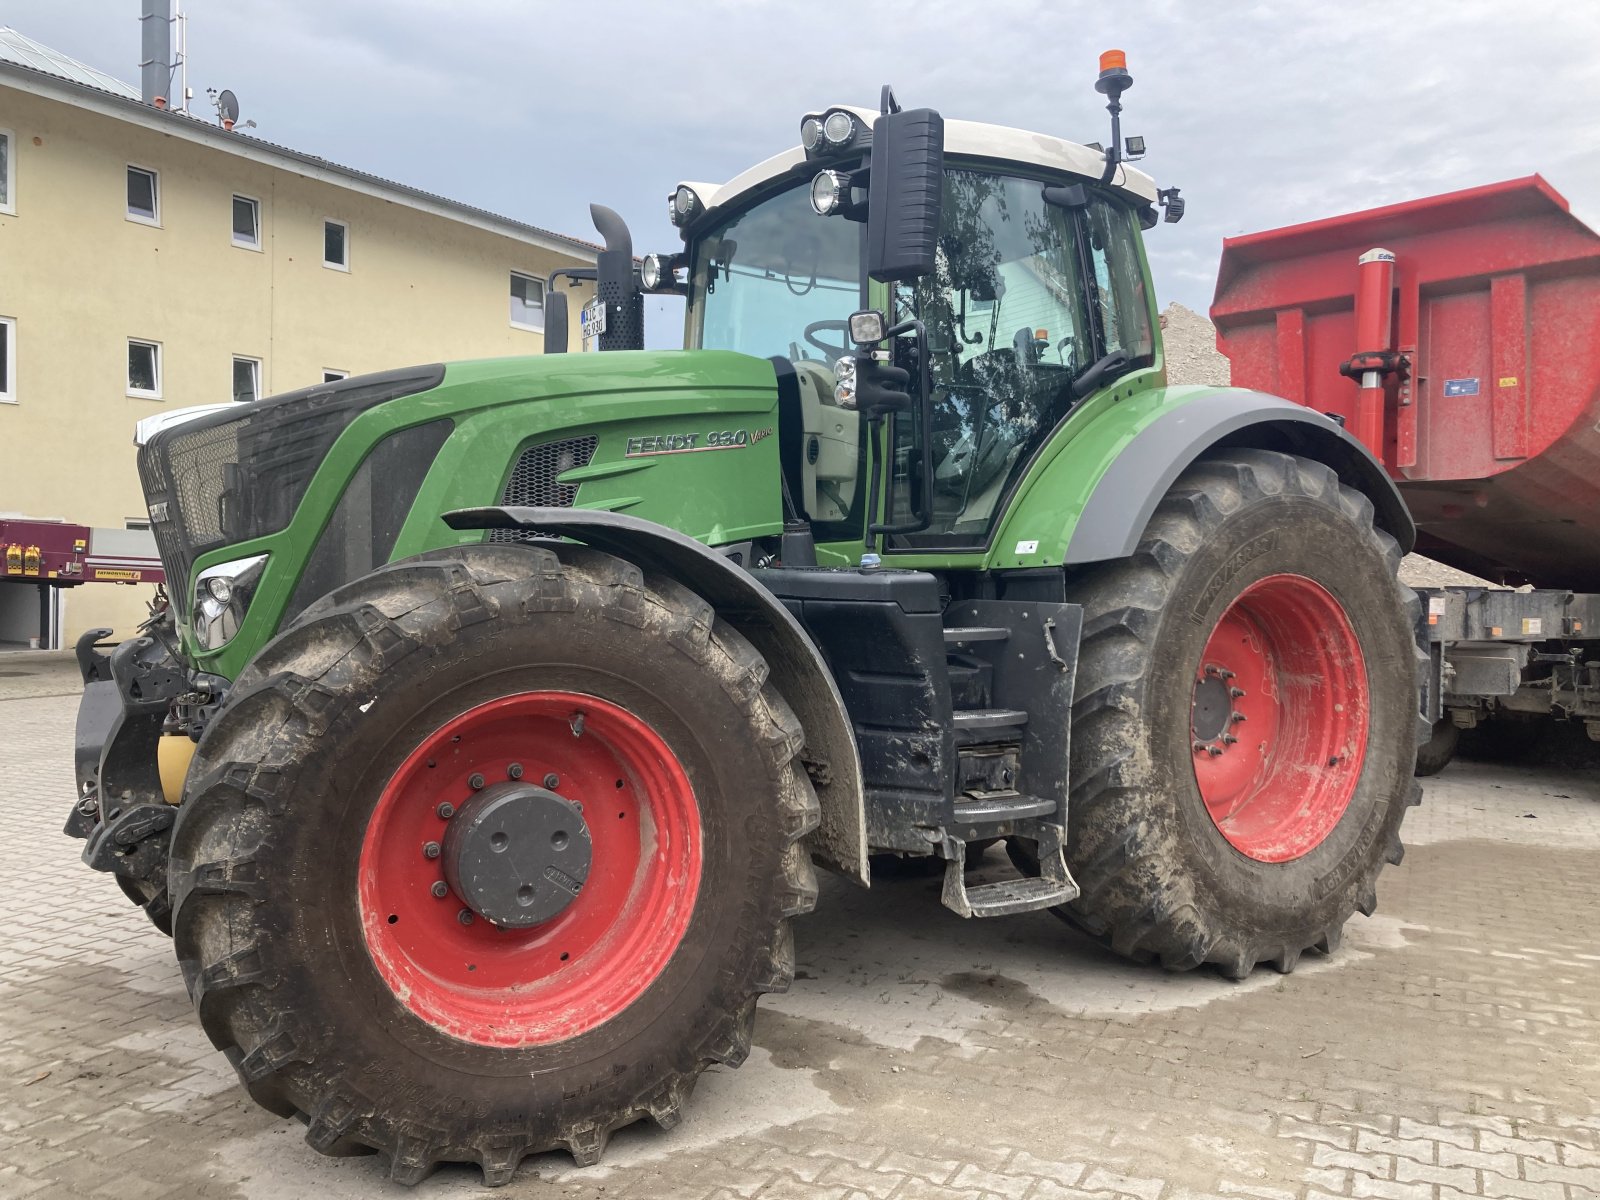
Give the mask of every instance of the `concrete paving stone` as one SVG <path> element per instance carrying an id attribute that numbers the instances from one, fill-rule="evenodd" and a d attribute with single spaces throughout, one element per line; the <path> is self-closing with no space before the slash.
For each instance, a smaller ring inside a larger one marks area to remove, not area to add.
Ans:
<path id="1" fill-rule="evenodd" d="M 1594 772 L 1456 763 L 1425 785 L 1427 802 L 1407 819 L 1408 858 L 1383 876 L 1378 914 L 1352 920 L 1338 956 L 1307 955 L 1289 978 L 1263 968 L 1237 984 L 1207 972 L 1176 976 L 1123 963 L 1049 915 L 964 923 L 937 905 L 938 880 L 880 880 L 867 892 L 825 880 L 820 911 L 794 926 L 801 975 L 791 992 L 762 1002 L 749 1065 L 706 1075 L 676 1131 L 619 1135 L 601 1168 L 580 1172 L 560 1153 L 534 1158 L 502 1194 L 508 1200 L 778 1200 L 789 1195 L 841 1200 L 1183 1200 L 1313 1200 L 1357 1196 L 1450 1200 L 1465 1196 L 1600 1198 L 1600 954 L 1593 951 L 1592 914 L 1600 904 L 1600 785 Z M 197 1028 L 169 945 L 104 877 L 87 872 L 59 828 L 71 795 L 72 696 L 0 700 L 0 720 L 13 750 L 0 777 L 0 844 L 33 874 L 0 952 L 0 1195 L 108 1196 L 116 1200 L 358 1200 L 387 1190 L 379 1158 L 320 1159 L 297 1129 L 254 1107 Z M 416 1200 L 479 1194 L 476 1171 L 451 1168 L 421 1187 Z"/>

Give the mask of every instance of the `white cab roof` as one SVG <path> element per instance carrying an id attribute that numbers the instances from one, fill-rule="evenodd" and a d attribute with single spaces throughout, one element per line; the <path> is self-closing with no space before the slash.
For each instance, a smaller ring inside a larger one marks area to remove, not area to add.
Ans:
<path id="1" fill-rule="evenodd" d="M 1053 136 L 979 122 L 945 120 L 945 152 L 948 156 L 1025 163 L 1098 181 L 1106 166 L 1104 152 Z M 722 185 L 685 181 L 708 210 L 719 207 L 784 174 L 807 159 L 802 147 L 796 146 L 755 165 Z M 1156 180 L 1136 167 L 1120 163 L 1109 187 L 1140 203 L 1153 204 L 1157 199 Z M 841 108 L 856 114 L 869 128 L 878 115 L 874 110 L 835 104 L 822 112 Z"/>

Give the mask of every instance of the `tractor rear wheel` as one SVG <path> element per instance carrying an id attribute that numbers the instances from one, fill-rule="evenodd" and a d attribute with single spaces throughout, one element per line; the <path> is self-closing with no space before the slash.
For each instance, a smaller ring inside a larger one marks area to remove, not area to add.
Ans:
<path id="1" fill-rule="evenodd" d="M 817 882 L 800 839 L 818 823 L 817 799 L 797 757 L 803 733 L 756 650 L 686 587 L 582 546 L 471 546 L 390 565 L 323 598 L 256 657 L 199 747 L 175 833 L 171 869 L 176 952 L 203 1025 L 259 1104 L 308 1123 L 307 1142 L 324 1153 L 382 1152 L 394 1181 L 414 1185 L 442 1161 L 478 1162 L 489 1185 L 507 1183 L 526 1154 L 564 1147 L 583 1165 L 597 1160 L 611 1131 L 646 1115 L 669 1127 L 707 1064 L 738 1065 L 748 1054 L 755 997 L 788 987 L 794 970 L 788 918 L 814 907 Z"/>
<path id="2" fill-rule="evenodd" d="M 1373 912 L 1379 871 L 1401 859 L 1400 821 L 1421 793 L 1412 777 L 1417 737 L 1415 595 L 1398 584 L 1399 547 L 1373 523 L 1372 504 L 1319 463 L 1274 452 L 1240 449 L 1214 452 L 1187 470 L 1167 492 L 1132 558 L 1090 568 L 1071 583 L 1086 613 L 1073 712 L 1068 855 L 1082 892 L 1063 914 L 1125 955 L 1185 970 L 1208 962 L 1239 979 L 1264 960 L 1287 972 L 1308 947 L 1333 950 L 1352 911 Z"/>

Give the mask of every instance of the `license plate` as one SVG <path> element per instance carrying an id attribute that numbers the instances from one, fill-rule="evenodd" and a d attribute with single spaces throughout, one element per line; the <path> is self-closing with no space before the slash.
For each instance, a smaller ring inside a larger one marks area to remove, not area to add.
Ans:
<path id="1" fill-rule="evenodd" d="M 597 298 L 584 305 L 580 312 L 580 328 L 581 336 L 586 339 L 596 338 L 606 331 L 606 308 L 604 303 Z"/>

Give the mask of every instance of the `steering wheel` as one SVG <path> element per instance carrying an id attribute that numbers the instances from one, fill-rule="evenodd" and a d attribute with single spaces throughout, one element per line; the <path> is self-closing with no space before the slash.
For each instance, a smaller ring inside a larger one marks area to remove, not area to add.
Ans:
<path id="1" fill-rule="evenodd" d="M 805 327 L 803 335 L 807 343 L 828 355 L 829 361 L 849 354 L 853 351 L 848 339 L 848 321 L 839 319 L 812 322 Z M 823 341 L 814 335 L 822 331 L 834 331 L 843 335 L 839 344 L 831 344 Z"/>

